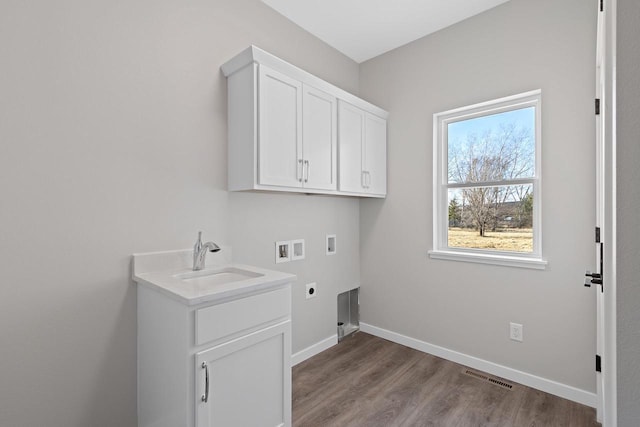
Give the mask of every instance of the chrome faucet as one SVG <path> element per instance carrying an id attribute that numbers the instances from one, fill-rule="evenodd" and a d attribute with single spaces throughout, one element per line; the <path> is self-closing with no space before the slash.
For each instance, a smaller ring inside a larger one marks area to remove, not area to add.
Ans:
<path id="1" fill-rule="evenodd" d="M 201 230 L 198 234 L 198 238 L 194 246 L 193 261 L 193 270 L 195 271 L 202 270 L 205 263 L 205 259 L 207 251 L 213 252 L 217 252 L 221 250 L 219 246 L 213 242 L 210 241 L 203 244 L 201 238 L 202 233 Z"/>

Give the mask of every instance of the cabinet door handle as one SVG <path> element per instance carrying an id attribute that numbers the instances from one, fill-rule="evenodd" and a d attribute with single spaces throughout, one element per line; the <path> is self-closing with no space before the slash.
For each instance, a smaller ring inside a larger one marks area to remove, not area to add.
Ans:
<path id="1" fill-rule="evenodd" d="M 296 171 L 296 177 L 300 183 L 303 179 L 303 173 L 302 171 L 304 168 L 302 159 L 299 159 Z"/>
<path id="2" fill-rule="evenodd" d="M 305 171 L 305 176 L 304 181 L 305 183 L 308 182 L 309 177 L 310 173 L 310 163 L 307 159 L 306 161 L 305 159 L 304 164 L 306 168 L 304 169 Z"/>
<path id="3" fill-rule="evenodd" d="M 205 403 L 209 402 L 208 401 L 209 393 L 209 373 L 208 366 L 206 362 L 202 362 L 202 368 L 205 369 L 205 394 L 201 396 L 201 401 Z"/>
<path id="4" fill-rule="evenodd" d="M 362 187 L 366 189 L 367 188 L 369 188 L 370 184 L 370 172 L 368 171 L 362 171 Z"/>

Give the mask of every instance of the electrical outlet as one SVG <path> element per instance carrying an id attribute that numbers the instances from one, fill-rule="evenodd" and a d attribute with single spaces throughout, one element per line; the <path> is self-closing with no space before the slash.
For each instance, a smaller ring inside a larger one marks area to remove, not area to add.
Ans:
<path id="1" fill-rule="evenodd" d="M 313 283 L 306 284 L 306 299 L 314 298 L 317 294 L 317 286 L 315 282 Z"/>
<path id="2" fill-rule="evenodd" d="M 510 339 L 515 341 L 522 342 L 523 340 L 523 326 L 524 325 L 511 322 L 510 325 Z"/>

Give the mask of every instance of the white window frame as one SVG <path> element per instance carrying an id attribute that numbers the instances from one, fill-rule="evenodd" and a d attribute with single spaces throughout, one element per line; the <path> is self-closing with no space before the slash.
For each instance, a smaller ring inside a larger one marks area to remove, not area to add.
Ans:
<path id="1" fill-rule="evenodd" d="M 541 89 L 531 91 L 434 114 L 433 119 L 433 248 L 429 253 L 430 258 L 537 269 L 545 269 L 547 262 L 542 256 L 541 181 Z M 448 192 L 449 188 L 465 187 L 465 184 L 448 184 L 448 123 L 506 112 L 529 107 L 535 107 L 535 156 L 534 177 L 528 178 L 481 183 L 487 186 L 500 185 L 514 185 L 531 184 L 533 188 L 533 252 L 527 253 L 467 248 L 449 247 L 447 239 L 448 225 Z"/>

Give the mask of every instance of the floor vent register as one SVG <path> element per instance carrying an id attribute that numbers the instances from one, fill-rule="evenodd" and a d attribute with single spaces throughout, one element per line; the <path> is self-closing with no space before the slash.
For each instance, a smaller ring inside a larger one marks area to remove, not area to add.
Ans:
<path id="1" fill-rule="evenodd" d="M 512 389 L 513 385 L 501 379 L 493 377 L 490 377 L 484 374 L 471 370 L 467 369 L 462 372 L 467 375 L 475 378 L 481 380 L 490 382 L 490 383 L 498 386 L 508 390 Z"/>

